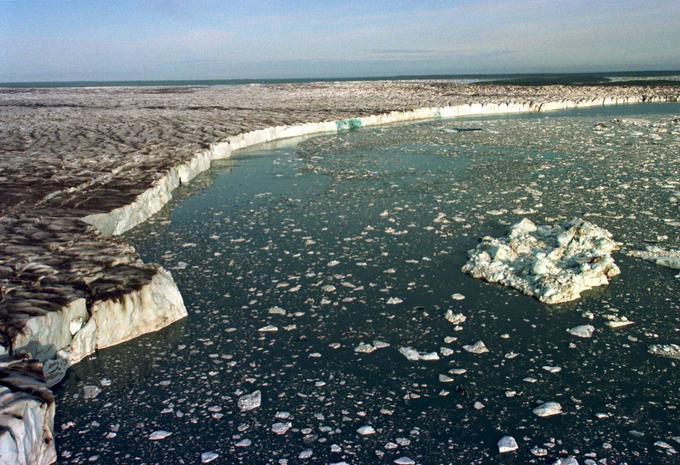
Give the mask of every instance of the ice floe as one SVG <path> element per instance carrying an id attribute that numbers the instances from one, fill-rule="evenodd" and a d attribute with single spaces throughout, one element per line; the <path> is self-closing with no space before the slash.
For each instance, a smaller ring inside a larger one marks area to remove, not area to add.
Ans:
<path id="1" fill-rule="evenodd" d="M 511 227 L 507 237 L 500 238 L 484 237 L 476 248 L 468 251 L 469 261 L 463 266 L 462 271 L 476 278 L 514 288 L 543 302 L 553 304 L 578 299 L 582 291 L 608 284 L 610 278 L 621 273 L 611 255 L 619 246 L 608 231 L 584 220 L 578 219 L 552 225 L 537 225 L 525 218 Z"/>

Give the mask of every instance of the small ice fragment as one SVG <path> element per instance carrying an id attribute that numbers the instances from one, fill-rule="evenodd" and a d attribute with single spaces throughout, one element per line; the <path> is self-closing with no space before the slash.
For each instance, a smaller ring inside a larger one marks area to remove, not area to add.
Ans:
<path id="1" fill-rule="evenodd" d="M 259 407 L 261 404 L 261 393 L 258 389 L 252 393 L 241 396 L 238 400 L 238 406 L 241 411 L 249 411 Z"/>
<path id="2" fill-rule="evenodd" d="M 512 452 L 518 449 L 518 445 L 514 437 L 510 436 L 504 436 L 498 441 L 497 446 L 498 444 L 499 453 L 505 453 Z"/>
<path id="3" fill-rule="evenodd" d="M 201 462 L 204 463 L 209 463 L 213 461 L 219 457 L 219 454 L 211 451 L 209 452 L 205 452 L 201 454 Z"/>
<path id="4" fill-rule="evenodd" d="M 279 328 L 273 325 L 268 325 L 258 329 L 258 332 L 277 332 Z"/>
<path id="5" fill-rule="evenodd" d="M 479 354 L 487 353 L 489 351 L 488 350 L 484 343 L 480 340 L 481 341 L 478 341 L 472 345 L 465 345 L 464 344 L 463 349 L 470 353 Z"/>
<path id="6" fill-rule="evenodd" d="M 357 433 L 363 436 L 367 436 L 376 434 L 376 430 L 371 426 L 370 425 L 366 425 L 357 429 Z"/>
<path id="7" fill-rule="evenodd" d="M 466 317 L 464 314 L 460 313 L 455 313 L 451 310 L 447 310 L 447 311 L 444 317 L 447 321 L 454 325 L 458 325 L 466 321 Z"/>
<path id="8" fill-rule="evenodd" d="M 152 441 L 156 441 L 164 439 L 172 435 L 172 433 L 168 431 L 162 430 L 158 430 L 153 432 L 149 435 L 148 439 Z"/>
<path id="9" fill-rule="evenodd" d="M 398 465 L 415 465 L 416 462 L 412 459 L 408 457 L 401 457 L 394 460 L 394 463 Z"/>
<path id="10" fill-rule="evenodd" d="M 292 427 L 292 423 L 288 422 L 277 422 L 272 425 L 271 430 L 273 432 L 278 435 L 283 435 Z"/>
<path id="11" fill-rule="evenodd" d="M 84 399 L 93 399 L 97 397 L 101 392 L 101 389 L 97 386 L 92 385 L 88 385 L 83 387 L 84 394 L 83 395 Z"/>
<path id="12" fill-rule="evenodd" d="M 532 410 L 534 414 L 540 417 L 547 417 L 560 414 L 562 413 L 562 408 L 560 404 L 554 401 L 550 401 L 544 403 L 537 407 Z"/>
<path id="13" fill-rule="evenodd" d="M 300 459 L 307 459 L 313 456 L 313 451 L 310 449 L 306 449 L 301 452 L 300 453 L 298 457 Z"/>
<path id="14" fill-rule="evenodd" d="M 374 345 L 364 343 L 360 343 L 354 350 L 355 352 L 360 353 L 364 353 L 368 354 L 371 353 L 377 349 L 373 346 Z"/>
<path id="15" fill-rule="evenodd" d="M 574 327 L 567 330 L 571 335 L 578 337 L 585 338 L 589 338 L 593 335 L 595 328 L 591 325 L 581 325 Z"/>

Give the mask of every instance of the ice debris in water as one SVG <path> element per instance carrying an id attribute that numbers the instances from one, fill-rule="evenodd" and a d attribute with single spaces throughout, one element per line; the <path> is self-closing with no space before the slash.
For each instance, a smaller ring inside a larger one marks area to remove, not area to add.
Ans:
<path id="1" fill-rule="evenodd" d="M 164 439 L 172 435 L 172 433 L 164 430 L 159 430 L 155 431 L 150 434 L 148 439 L 152 441 L 155 441 Z"/>
<path id="2" fill-rule="evenodd" d="M 504 436 L 499 440 L 497 444 L 499 453 L 505 453 L 512 452 L 518 449 L 518 445 L 514 437 L 510 436 Z"/>
<path id="3" fill-rule="evenodd" d="M 201 454 L 201 462 L 204 463 L 209 463 L 213 461 L 219 457 L 219 454 L 211 451 L 209 452 L 205 452 Z"/>
<path id="4" fill-rule="evenodd" d="M 470 353 L 479 354 L 487 353 L 489 351 L 482 340 L 476 342 L 472 345 L 465 345 L 464 344 L 463 349 Z"/>
<path id="5" fill-rule="evenodd" d="M 401 347 L 399 350 L 400 353 L 405 356 L 408 360 L 413 361 L 434 361 L 439 360 L 439 355 L 435 352 L 423 353 L 411 347 Z"/>
<path id="6" fill-rule="evenodd" d="M 371 353 L 376 350 L 388 347 L 391 345 L 386 342 L 375 340 L 373 344 L 365 343 L 361 343 L 353 350 L 358 353 Z"/>
<path id="7" fill-rule="evenodd" d="M 241 411 L 249 411 L 259 407 L 261 404 L 261 392 L 258 390 L 252 393 L 241 396 L 238 400 L 238 406 Z"/>
<path id="8" fill-rule="evenodd" d="M 447 310 L 447 311 L 444 317 L 447 321 L 454 325 L 458 325 L 466 321 L 466 317 L 464 314 L 460 313 L 455 313 L 451 310 Z"/>
<path id="9" fill-rule="evenodd" d="M 394 463 L 398 465 L 415 465 L 416 462 L 412 459 L 408 457 L 400 457 L 396 459 L 395 458 Z"/>
<path id="10" fill-rule="evenodd" d="M 574 336 L 584 338 L 589 338 L 593 335 L 595 328 L 591 325 L 578 325 L 580 326 L 573 327 L 567 330 L 567 332 Z"/>
<path id="11" fill-rule="evenodd" d="M 84 392 L 83 397 L 86 399 L 93 399 L 97 397 L 101 392 L 101 390 L 98 386 L 90 385 L 86 385 L 88 386 L 84 386 L 83 390 Z"/>
<path id="12" fill-rule="evenodd" d="M 363 436 L 367 436 L 376 434 L 376 431 L 372 426 L 366 425 L 357 429 L 357 433 Z"/>
<path id="13" fill-rule="evenodd" d="M 610 317 L 606 324 L 611 328 L 615 328 L 614 329 L 623 327 L 628 326 L 634 323 L 634 322 L 630 320 L 629 321 L 627 317 L 623 316 L 614 316 Z"/>
<path id="14" fill-rule="evenodd" d="M 549 401 L 542 404 L 532 410 L 534 414 L 540 417 L 547 417 L 560 414 L 562 413 L 562 408 L 561 404 L 553 401 Z"/>
<path id="15" fill-rule="evenodd" d="M 283 435 L 292 427 L 292 423 L 290 422 L 278 422 L 273 424 L 271 429 L 275 434 L 279 435 Z"/>
<path id="16" fill-rule="evenodd" d="M 653 344 L 648 347 L 648 352 L 649 354 L 663 357 L 676 359 L 680 359 L 680 345 L 676 344 Z"/>
<path id="17" fill-rule="evenodd" d="M 537 225 L 525 218 L 511 227 L 507 237 L 501 238 L 484 237 L 476 248 L 468 251 L 469 261 L 463 266 L 462 271 L 474 277 L 514 288 L 545 303 L 553 304 L 579 299 L 581 292 L 591 288 L 608 284 L 610 278 L 620 273 L 610 254 L 619 248 L 608 231 L 584 220 L 576 219 L 556 225 Z"/>
<path id="18" fill-rule="evenodd" d="M 646 250 L 637 250 L 626 252 L 629 256 L 646 260 L 661 266 L 664 266 L 673 269 L 680 269 L 680 250 L 667 249 L 667 250 L 657 246 L 646 246 Z"/>

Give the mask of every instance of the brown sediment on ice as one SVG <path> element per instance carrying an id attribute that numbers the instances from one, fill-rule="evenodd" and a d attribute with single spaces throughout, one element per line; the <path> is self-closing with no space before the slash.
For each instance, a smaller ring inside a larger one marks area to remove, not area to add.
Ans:
<path id="1" fill-rule="evenodd" d="M 377 81 L 212 87 L 153 87 L 0 89 L 0 309 L 0 351 L 7 357 L 30 357 L 46 363 L 44 370 L 48 382 L 56 382 L 67 367 L 94 351 L 161 328 L 187 314 L 172 276 L 158 265 L 143 263 L 132 247 L 113 237 L 146 220 L 170 200 L 173 190 L 210 166 L 212 159 L 228 157 L 234 149 L 279 138 L 410 120 L 464 115 L 540 111 L 621 103 L 677 101 L 679 90 L 673 87 L 473 86 L 444 81 Z"/>
<path id="2" fill-rule="evenodd" d="M 56 461 L 56 452 L 54 444 L 53 427 L 55 406 L 53 394 L 45 384 L 42 375 L 42 365 L 34 360 L 15 360 L 13 361 L 0 363 L 0 462 L 9 464 L 26 465 L 46 465 Z"/>

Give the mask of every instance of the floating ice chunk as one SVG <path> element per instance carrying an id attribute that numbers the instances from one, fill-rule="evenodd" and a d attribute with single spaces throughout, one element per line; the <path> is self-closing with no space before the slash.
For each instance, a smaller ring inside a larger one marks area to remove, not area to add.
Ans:
<path id="1" fill-rule="evenodd" d="M 386 342 L 378 340 L 374 340 L 373 343 L 372 343 L 375 349 L 380 349 L 390 347 L 390 344 Z"/>
<path id="2" fill-rule="evenodd" d="M 276 332 L 278 331 L 278 327 L 273 325 L 267 325 L 258 329 L 258 332 Z"/>
<path id="3" fill-rule="evenodd" d="M 83 398 L 86 399 L 93 399 L 97 397 L 101 392 L 101 389 L 97 386 L 92 385 L 88 385 L 83 387 L 84 395 L 83 393 Z"/>
<path id="4" fill-rule="evenodd" d="M 575 457 L 571 456 L 563 459 L 558 459 L 557 464 L 560 465 L 579 465 L 579 463 Z"/>
<path id="5" fill-rule="evenodd" d="M 561 367 L 555 366 L 543 366 L 542 369 L 550 373 L 559 373 L 562 369 Z"/>
<path id="6" fill-rule="evenodd" d="M 238 406 L 241 411 L 249 411 L 259 407 L 261 404 L 261 391 L 257 390 L 250 394 L 242 395 L 238 400 Z"/>
<path id="7" fill-rule="evenodd" d="M 273 432 L 278 435 L 285 435 L 292 426 L 292 423 L 290 422 L 277 422 L 272 425 L 271 430 Z"/>
<path id="8" fill-rule="evenodd" d="M 628 252 L 629 256 L 649 261 L 658 265 L 676 270 L 680 270 L 680 250 L 666 249 L 653 245 L 649 245 L 643 250 L 635 250 Z"/>
<path id="9" fill-rule="evenodd" d="M 627 254 L 632 257 L 639 258 L 652 262 L 660 266 L 664 266 L 673 269 L 680 269 L 680 250 L 666 249 L 656 246 L 646 246 L 646 250 L 642 251 L 642 250 L 629 251 Z"/>
<path id="10" fill-rule="evenodd" d="M 580 325 L 569 329 L 568 328 L 567 332 L 574 336 L 584 338 L 589 338 L 593 335 L 595 328 L 591 325 Z"/>
<path id="11" fill-rule="evenodd" d="M 313 451 L 310 449 L 306 449 L 302 451 L 301 451 L 299 455 L 298 456 L 299 459 L 307 459 L 313 456 Z"/>
<path id="12" fill-rule="evenodd" d="M 497 445 L 500 453 L 505 453 L 512 452 L 518 449 L 518 445 L 514 437 L 510 436 L 504 436 L 498 441 Z"/>
<path id="13" fill-rule="evenodd" d="M 656 441 L 654 444 L 654 446 L 664 449 L 671 450 L 673 450 L 673 448 L 671 445 L 664 441 Z"/>
<path id="14" fill-rule="evenodd" d="M 403 302 L 403 300 L 397 297 L 389 297 L 386 303 L 389 305 L 394 305 L 399 304 Z"/>
<path id="15" fill-rule="evenodd" d="M 164 439 L 172 435 L 172 432 L 167 431 L 163 430 L 158 430 L 153 432 L 149 435 L 148 439 L 152 441 L 156 441 Z"/>
<path id="16" fill-rule="evenodd" d="M 451 310 L 447 310 L 447 311 L 444 317 L 447 321 L 454 325 L 458 325 L 466 321 L 466 317 L 464 314 L 460 313 L 455 313 Z"/>
<path id="17" fill-rule="evenodd" d="M 408 457 L 404 456 L 405 457 L 401 457 L 394 460 L 394 463 L 398 465 L 415 465 L 416 462 L 412 459 Z"/>
<path id="18" fill-rule="evenodd" d="M 249 439 L 244 439 L 240 441 L 238 441 L 235 445 L 235 447 L 240 448 L 246 448 L 252 445 L 252 441 Z"/>
<path id="19" fill-rule="evenodd" d="M 440 211 L 433 221 L 434 223 L 441 224 L 448 224 L 451 222 L 447 219 L 447 215 L 445 213 L 441 212 Z"/>
<path id="20" fill-rule="evenodd" d="M 628 326 L 634 323 L 633 321 L 628 320 L 626 316 L 623 316 L 619 317 L 615 317 L 611 319 L 606 323 L 609 327 L 614 329 L 623 327 Z"/>
<path id="21" fill-rule="evenodd" d="M 371 353 L 377 349 L 373 346 L 373 345 L 365 343 L 360 343 L 354 350 L 355 352 L 360 353 Z"/>
<path id="22" fill-rule="evenodd" d="M 412 347 L 401 347 L 399 350 L 400 353 L 405 356 L 408 360 L 413 361 L 434 361 L 439 360 L 439 356 L 436 352 L 424 353 L 420 352 Z"/>
<path id="23" fill-rule="evenodd" d="M 269 308 L 268 313 L 274 315 L 280 315 L 285 316 L 286 314 L 286 310 L 280 307 L 276 306 Z"/>
<path id="24" fill-rule="evenodd" d="M 368 436 L 376 434 L 376 430 L 371 426 L 370 425 L 366 425 L 357 429 L 357 433 L 360 435 L 364 436 Z"/>
<path id="25" fill-rule="evenodd" d="M 462 348 L 468 352 L 476 354 L 481 354 L 489 352 L 489 351 L 482 340 L 476 342 L 472 345 L 464 345 Z"/>
<path id="26" fill-rule="evenodd" d="M 219 457 L 219 454 L 215 453 L 216 452 L 208 451 L 210 452 L 205 452 L 201 454 L 201 462 L 204 463 L 209 463 L 213 461 Z"/>
<path id="27" fill-rule="evenodd" d="M 440 382 L 445 383 L 450 383 L 454 381 L 454 378 L 444 374 L 439 374 L 438 378 Z"/>
<path id="28" fill-rule="evenodd" d="M 610 278 L 620 273 L 610 254 L 620 246 L 612 238 L 609 232 L 584 220 L 576 219 L 561 224 L 538 226 L 526 218 L 511 227 L 507 236 L 499 239 L 485 236 L 476 248 L 468 251 L 469 261 L 463 266 L 462 271 L 474 277 L 514 288 L 543 302 L 553 304 L 578 299 L 582 291 L 607 284 Z"/>
<path id="29" fill-rule="evenodd" d="M 334 267 L 340 264 L 340 262 L 336 260 L 332 260 L 327 263 L 328 268 L 329 267 Z"/>
<path id="30" fill-rule="evenodd" d="M 648 353 L 652 355 L 676 359 L 680 359 L 680 345 L 676 344 L 653 344 L 648 347 Z"/>
<path id="31" fill-rule="evenodd" d="M 560 404 L 551 400 L 550 402 L 546 402 L 535 408 L 532 411 L 534 414 L 540 417 L 547 417 L 560 414 L 562 413 L 562 408 Z"/>
<path id="32" fill-rule="evenodd" d="M 531 454 L 538 457 L 542 457 L 547 456 L 548 452 L 547 449 L 535 446 L 530 450 Z"/>
<path id="33" fill-rule="evenodd" d="M 451 297 L 453 300 L 460 301 L 465 299 L 465 297 L 463 294 L 457 293 L 453 293 Z"/>

